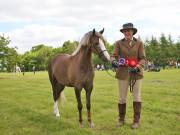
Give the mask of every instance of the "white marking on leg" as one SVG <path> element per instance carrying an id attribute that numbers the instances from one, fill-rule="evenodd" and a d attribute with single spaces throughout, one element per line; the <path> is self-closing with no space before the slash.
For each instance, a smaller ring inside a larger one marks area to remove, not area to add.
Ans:
<path id="1" fill-rule="evenodd" d="M 58 100 L 54 102 L 54 113 L 56 117 L 60 117 L 60 115 L 58 107 Z"/>

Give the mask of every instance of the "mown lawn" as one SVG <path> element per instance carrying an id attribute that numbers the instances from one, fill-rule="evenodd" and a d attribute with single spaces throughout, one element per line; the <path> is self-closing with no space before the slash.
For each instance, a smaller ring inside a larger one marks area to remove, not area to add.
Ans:
<path id="1" fill-rule="evenodd" d="M 118 92 L 117 87 L 117 80 L 108 75 L 105 71 L 100 71 L 96 72 L 94 87 L 92 94 L 92 116 L 95 126 L 93 129 L 88 128 L 86 117 L 85 97 L 85 93 L 83 90 L 82 94 L 83 108 L 84 128 L 79 128 L 78 121 L 78 114 L 77 105 L 73 88 L 65 88 L 66 102 L 60 105 L 61 118 L 57 119 L 52 115 L 53 103 L 51 87 L 48 79 L 47 72 L 37 72 L 35 76 L 31 73 L 26 73 L 25 76 L 16 76 L 11 73 L 0 73 L 0 135 L 81 135 L 153 135 L 180 135 L 180 70 L 176 69 L 173 70 L 163 70 L 159 73 L 155 72 L 145 72 L 145 76 L 142 91 L 143 109 L 142 107 L 141 125 L 139 129 L 133 131 L 130 127 L 132 120 L 133 113 L 132 110 L 132 98 L 129 92 L 126 119 L 126 125 L 121 128 L 116 127 L 117 117 L 118 116 L 117 109 Z"/>

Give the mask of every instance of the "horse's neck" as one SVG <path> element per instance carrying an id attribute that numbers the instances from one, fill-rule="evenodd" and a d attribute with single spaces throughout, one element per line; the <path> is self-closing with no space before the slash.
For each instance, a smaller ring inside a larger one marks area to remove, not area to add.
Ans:
<path id="1" fill-rule="evenodd" d="M 81 48 L 79 52 L 80 53 L 77 53 L 75 57 L 78 57 L 78 60 L 77 61 L 79 65 L 89 66 L 92 65 L 91 59 L 92 55 L 92 53 L 91 49 L 83 48 Z"/>

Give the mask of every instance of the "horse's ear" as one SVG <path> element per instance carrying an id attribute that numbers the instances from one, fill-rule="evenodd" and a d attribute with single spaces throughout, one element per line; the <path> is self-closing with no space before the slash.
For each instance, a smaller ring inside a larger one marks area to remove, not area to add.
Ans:
<path id="1" fill-rule="evenodd" d="M 93 29 L 93 35 L 95 35 L 95 29 Z"/>
<path id="2" fill-rule="evenodd" d="M 98 32 L 101 34 L 103 34 L 104 30 L 104 28 L 100 31 Z"/>

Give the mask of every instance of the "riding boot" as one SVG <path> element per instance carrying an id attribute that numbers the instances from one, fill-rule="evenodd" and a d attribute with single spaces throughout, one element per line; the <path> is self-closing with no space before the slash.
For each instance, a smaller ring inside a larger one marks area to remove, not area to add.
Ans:
<path id="1" fill-rule="evenodd" d="M 135 129 L 139 127 L 139 123 L 141 111 L 141 102 L 133 102 L 134 118 L 132 125 L 132 128 Z"/>
<path id="2" fill-rule="evenodd" d="M 122 126 L 124 125 L 124 121 L 126 112 L 126 103 L 122 104 L 119 103 L 118 105 L 119 113 L 119 117 L 117 126 L 121 127 Z"/>

